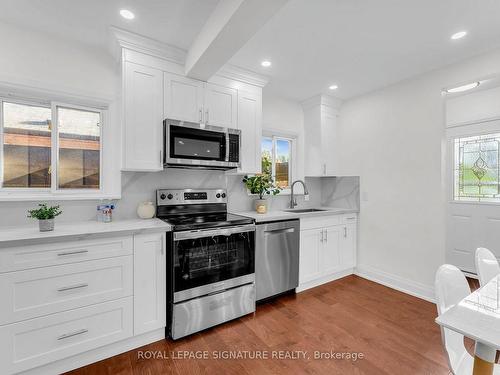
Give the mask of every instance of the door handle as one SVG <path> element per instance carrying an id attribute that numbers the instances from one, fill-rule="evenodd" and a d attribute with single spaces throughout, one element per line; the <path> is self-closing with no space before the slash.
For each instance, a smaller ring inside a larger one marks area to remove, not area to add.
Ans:
<path id="1" fill-rule="evenodd" d="M 69 333 L 64 334 L 58 337 L 57 336 L 57 340 L 61 340 L 76 336 L 82 334 L 86 333 L 89 331 L 86 329 L 83 329 Z"/>
<path id="2" fill-rule="evenodd" d="M 206 113 L 206 121 L 205 121 L 207 125 L 209 122 L 209 111 L 207 108 Z"/>
<path id="3" fill-rule="evenodd" d="M 344 236 L 346 239 L 347 235 L 347 228 L 348 227 L 344 226 Z"/>
<path id="4" fill-rule="evenodd" d="M 324 240 L 324 230 L 321 230 L 321 233 L 320 242 L 323 242 Z"/>
<path id="5" fill-rule="evenodd" d="M 328 242 L 328 231 L 329 230 L 325 229 L 325 241 Z"/>
<path id="6" fill-rule="evenodd" d="M 202 110 L 200 107 L 199 112 L 199 122 L 201 123 L 203 122 L 202 115 Z"/>
<path id="7" fill-rule="evenodd" d="M 295 232 L 295 229 L 293 228 L 285 228 L 287 229 L 282 229 L 272 230 L 264 231 L 264 233 L 268 235 L 272 234 L 276 234 L 291 233 Z"/>
<path id="8" fill-rule="evenodd" d="M 56 290 L 59 292 L 67 291 L 70 290 L 83 288 L 88 287 L 89 284 L 87 283 L 81 283 L 83 284 L 79 284 L 70 286 L 62 287 Z"/>

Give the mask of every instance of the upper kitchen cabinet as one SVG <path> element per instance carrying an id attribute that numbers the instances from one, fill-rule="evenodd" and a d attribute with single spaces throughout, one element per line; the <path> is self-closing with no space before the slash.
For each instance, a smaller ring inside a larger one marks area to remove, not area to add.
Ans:
<path id="1" fill-rule="evenodd" d="M 237 128 L 238 119 L 237 118 L 237 100 L 238 94 L 236 89 L 230 88 L 210 83 L 206 83 L 205 89 L 204 122 L 207 124 L 230 128 Z"/>
<path id="2" fill-rule="evenodd" d="M 304 110 L 305 140 L 304 165 L 306 176 L 336 176 L 338 173 L 338 157 L 336 148 L 337 136 L 337 120 L 339 103 L 336 99 L 323 95 L 312 98 L 302 103 Z"/>
<path id="3" fill-rule="evenodd" d="M 118 29 L 113 29 L 117 44 L 115 55 L 120 61 L 122 67 L 122 99 L 123 153 L 122 170 L 133 171 L 156 171 L 163 170 L 163 120 L 167 118 L 184 121 L 238 129 L 242 131 L 240 154 L 241 167 L 231 172 L 243 174 L 260 173 L 260 152 L 262 112 L 262 89 L 268 82 L 267 77 L 230 65 L 225 66 L 206 82 L 185 76 L 185 51 Z"/>
<path id="4" fill-rule="evenodd" d="M 123 62 L 123 99 L 124 103 L 123 120 L 123 140 L 124 144 L 122 170 L 145 171 L 158 171 L 163 169 L 162 156 L 162 146 L 161 142 L 162 136 L 163 106 L 163 71 L 130 62 Z"/>
<path id="5" fill-rule="evenodd" d="M 194 79 L 174 74 L 164 73 L 164 94 L 161 95 L 164 99 L 164 106 L 165 118 L 169 118 L 179 120 L 199 123 L 203 122 L 204 110 L 204 97 L 205 93 L 204 89 L 205 83 Z"/>
<path id="6" fill-rule="evenodd" d="M 250 174 L 257 173 L 261 173 L 261 148 L 262 126 L 262 95 L 257 93 L 247 92 L 239 89 L 238 94 L 238 128 L 241 132 L 242 144 L 240 150 L 240 157 L 241 165 L 237 172 Z"/>

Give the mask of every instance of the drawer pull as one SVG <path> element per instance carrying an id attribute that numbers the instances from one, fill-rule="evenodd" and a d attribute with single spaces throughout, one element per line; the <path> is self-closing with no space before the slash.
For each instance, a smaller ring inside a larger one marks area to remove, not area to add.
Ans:
<path id="1" fill-rule="evenodd" d="M 354 217 L 347 217 L 346 220 L 353 220 L 356 218 Z"/>
<path id="2" fill-rule="evenodd" d="M 88 287 L 88 283 L 81 283 L 83 284 L 79 284 L 71 286 L 63 287 L 56 290 L 59 292 L 61 292 L 76 289 L 87 287 Z"/>
<path id="3" fill-rule="evenodd" d="M 80 330 L 64 334 L 58 337 L 57 340 L 61 340 L 65 339 L 79 335 L 89 332 L 88 331 L 87 329 L 82 329 Z"/>
<path id="4" fill-rule="evenodd" d="M 59 253 L 56 255 L 61 256 L 66 256 L 78 254 L 88 253 L 88 250 L 75 250 L 77 251 L 72 251 Z"/>

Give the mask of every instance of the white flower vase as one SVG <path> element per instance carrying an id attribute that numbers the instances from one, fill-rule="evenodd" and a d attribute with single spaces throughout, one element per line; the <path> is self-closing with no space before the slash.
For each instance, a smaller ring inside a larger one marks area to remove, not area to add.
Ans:
<path id="1" fill-rule="evenodd" d="M 39 222 L 39 228 L 40 232 L 44 232 L 53 231 L 54 229 L 54 220 L 53 218 L 51 219 L 41 220 L 37 221 Z"/>
<path id="2" fill-rule="evenodd" d="M 155 215 L 155 207 L 153 203 L 154 202 L 143 202 L 138 205 L 137 211 L 137 215 L 142 219 L 150 219 L 154 217 Z"/>
<path id="3" fill-rule="evenodd" d="M 265 199 L 255 199 L 255 208 L 256 212 L 260 214 L 264 214 L 267 213 L 267 200 Z"/>

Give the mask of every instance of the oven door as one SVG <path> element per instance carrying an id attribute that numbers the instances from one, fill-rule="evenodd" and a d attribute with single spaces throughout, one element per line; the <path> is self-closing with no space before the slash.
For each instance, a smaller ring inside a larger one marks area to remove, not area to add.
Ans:
<path id="1" fill-rule="evenodd" d="M 174 120 L 165 120 L 165 138 L 164 142 L 165 154 L 165 163 L 168 165 L 199 165 L 227 167 L 228 155 L 229 151 L 227 129 L 219 127 L 199 124 L 182 122 Z"/>
<path id="2" fill-rule="evenodd" d="M 255 281 L 255 250 L 255 225 L 248 225 L 222 228 L 211 230 L 176 232 L 173 237 L 173 263 L 174 303 L 247 284 Z"/>

